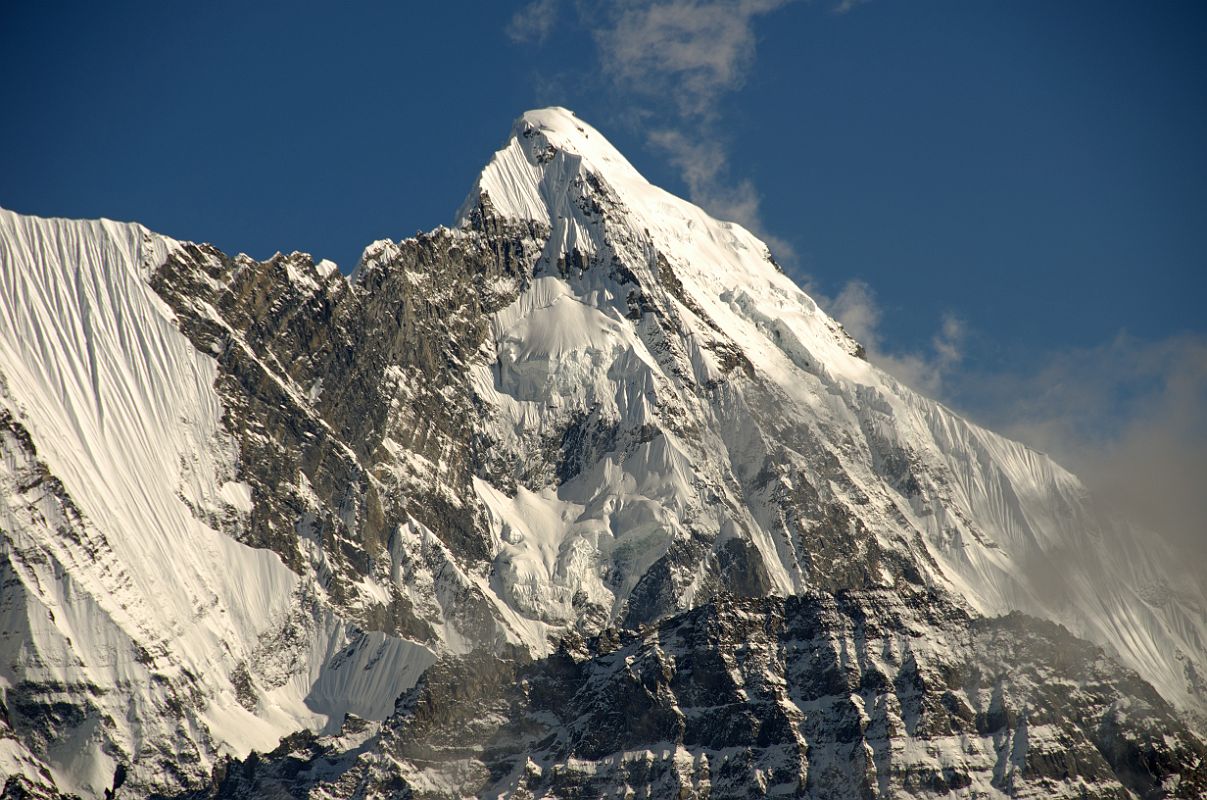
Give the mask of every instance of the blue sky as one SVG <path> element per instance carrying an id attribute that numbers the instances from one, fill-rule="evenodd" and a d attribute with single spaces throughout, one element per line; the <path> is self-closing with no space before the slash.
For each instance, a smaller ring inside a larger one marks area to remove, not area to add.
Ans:
<path id="1" fill-rule="evenodd" d="M 0 205 L 28 214 L 135 219 L 155 230 L 263 258 L 278 250 L 304 250 L 351 268 L 365 243 L 447 223 L 515 116 L 530 106 L 565 104 L 602 131 L 651 179 L 765 235 L 796 277 L 870 344 L 874 359 L 926 391 L 1091 473 L 1127 460 L 1166 477 L 1171 465 L 1126 449 L 1134 437 L 1150 451 L 1160 437 L 1203 449 L 1207 382 L 1207 5 L 1193 2 L 879 0 L 834 2 L 668 0 L 604 4 L 539 0 L 530 4 L 296 3 L 114 3 L 6 4 L 0 15 Z M 1207 473 L 1203 456 L 1177 454 L 1193 495 Z"/>

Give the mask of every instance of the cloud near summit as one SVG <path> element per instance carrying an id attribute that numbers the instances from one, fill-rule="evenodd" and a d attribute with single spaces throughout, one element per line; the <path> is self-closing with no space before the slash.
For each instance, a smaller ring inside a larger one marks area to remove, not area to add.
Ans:
<path id="1" fill-rule="evenodd" d="M 559 3 L 554 0 L 536 0 L 515 12 L 505 29 L 507 36 L 517 44 L 540 44 L 560 24 L 573 24 L 587 32 L 595 45 L 599 73 L 620 111 L 617 115 L 639 131 L 649 145 L 679 171 L 691 200 L 714 216 L 742 224 L 768 243 L 777 257 L 790 264 L 795 261 L 795 251 L 787 240 L 768 231 L 760 214 L 761 197 L 751 180 L 733 180 L 729 165 L 729 143 L 719 132 L 723 115 L 721 100 L 742 87 L 756 59 L 755 20 L 791 4 L 794 0 L 741 0 L 734 2 L 699 0 L 665 0 L 661 2 L 622 2 L 610 4 Z"/>
<path id="2" fill-rule="evenodd" d="M 595 15 L 592 31 L 599 48 L 602 66 L 618 85 L 637 95 L 672 98 L 680 117 L 711 118 L 717 113 L 716 104 L 723 94 L 740 88 L 755 60 L 756 44 L 754 21 L 758 17 L 780 9 L 793 0 L 741 0 L 737 3 L 675 0 L 671 2 L 624 3 Z"/>

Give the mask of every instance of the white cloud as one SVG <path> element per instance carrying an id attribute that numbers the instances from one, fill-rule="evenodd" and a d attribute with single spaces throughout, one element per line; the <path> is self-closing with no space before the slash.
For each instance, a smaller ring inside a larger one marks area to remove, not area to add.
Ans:
<path id="1" fill-rule="evenodd" d="M 848 13 L 870 1 L 871 0 L 841 0 L 838 4 L 834 6 L 833 13 L 837 15 L 842 15 Z"/>
<path id="2" fill-rule="evenodd" d="M 697 0 L 667 0 L 663 2 L 624 2 L 598 14 L 591 25 L 600 53 L 603 68 L 620 87 L 637 94 L 671 99 L 682 116 L 704 118 L 714 115 L 718 97 L 741 86 L 755 57 L 754 19 L 783 7 L 791 0 L 739 0 L 732 2 Z"/>
<path id="3" fill-rule="evenodd" d="M 512 42 L 518 44 L 539 44 L 545 41 L 557 23 L 559 8 L 558 0 L 534 0 L 515 12 L 505 28 L 505 33 Z"/>
<path id="4" fill-rule="evenodd" d="M 845 285 L 837 297 L 831 300 L 812 289 L 811 294 L 833 316 L 840 321 L 851 335 L 864 346 L 869 360 L 909 386 L 929 396 L 942 397 L 945 379 L 962 363 L 966 329 L 964 323 L 953 314 L 944 314 L 938 329 L 931 339 L 929 351 L 895 351 L 885 346 L 880 330 L 882 312 L 871 287 L 863 281 L 853 280 Z"/>
<path id="5" fill-rule="evenodd" d="M 1033 368 L 992 374 L 977 373 L 961 376 L 955 400 L 980 422 L 1050 454 L 1085 481 L 1106 513 L 1132 521 L 1142 529 L 1163 535 L 1180 558 L 1170 569 L 1184 570 L 1207 591 L 1207 336 L 1185 335 L 1147 342 L 1124 333 L 1098 346 L 1061 350 L 1041 356 Z"/>
<path id="6" fill-rule="evenodd" d="M 796 255 L 791 244 L 769 232 L 762 223 L 760 210 L 761 198 L 751 181 L 745 180 L 734 183 L 726 180 L 729 170 L 727 149 L 716 141 L 692 139 L 678 129 L 663 128 L 647 132 L 647 139 L 655 148 L 665 153 L 671 164 L 678 169 L 688 189 L 690 199 L 717 218 L 739 223 L 764 240 L 777 258 L 794 262 Z"/>
<path id="7" fill-rule="evenodd" d="M 927 351 L 904 352 L 887 346 L 881 331 L 882 312 L 869 285 L 853 280 L 832 301 L 814 291 L 814 296 L 867 350 L 869 360 L 915 389 L 940 400 L 987 427 L 1047 453 L 1081 478 L 1095 498 L 1094 506 L 1109 518 L 1133 523 L 1114 530 L 1120 540 L 1103 539 L 1102 547 L 1162 551 L 1145 538 L 1157 533 L 1169 546 L 1168 575 L 1190 580 L 1207 593 L 1207 336 L 1186 334 L 1147 342 L 1122 332 L 1102 345 L 1041 351 L 1025 366 L 997 371 L 967 368 L 962 356 L 967 327 L 955 316 L 944 315 Z M 1063 579 L 1061 557 L 1092 571 L 1095 560 L 1082 553 L 1049 553 L 1052 602 L 1059 602 Z"/>
<path id="8" fill-rule="evenodd" d="M 729 172 L 729 152 L 726 141 L 717 132 L 720 99 L 742 86 L 754 61 L 756 50 L 755 19 L 783 7 L 793 0 L 739 0 L 730 3 L 713 0 L 662 0 L 658 2 L 623 2 L 601 11 L 598 6 L 582 7 L 581 16 L 597 43 L 603 72 L 618 92 L 643 109 L 634 115 L 652 147 L 664 153 L 681 174 L 691 200 L 714 216 L 740 223 L 765 241 L 778 258 L 794 264 L 796 252 L 787 241 L 770 233 L 762 221 L 759 194 L 750 180 L 732 181 Z"/>

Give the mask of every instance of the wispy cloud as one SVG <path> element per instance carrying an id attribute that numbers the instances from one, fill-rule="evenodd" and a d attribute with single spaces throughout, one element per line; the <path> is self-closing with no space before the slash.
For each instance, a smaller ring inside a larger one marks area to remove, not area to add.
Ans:
<path id="1" fill-rule="evenodd" d="M 728 142 L 718 133 L 722 98 L 742 87 L 756 58 L 755 19 L 784 7 L 793 0 L 662 0 L 655 2 L 623 2 L 604 11 L 588 12 L 585 17 L 598 47 L 603 71 L 620 93 L 649 105 L 641 118 L 647 140 L 681 172 L 690 199 L 716 217 L 738 222 L 765 240 L 778 257 L 790 263 L 795 261 L 795 252 L 787 241 L 771 233 L 761 219 L 759 194 L 751 181 L 731 179 Z"/>
<path id="2" fill-rule="evenodd" d="M 1207 337 L 1187 334 L 1150 342 L 1123 333 L 1098 346 L 1057 350 L 1039 357 L 1032 369 L 962 375 L 952 399 L 982 423 L 1046 452 L 1079 475 L 1108 513 L 1133 522 L 1143 530 L 1163 535 L 1180 559 L 1171 569 L 1185 569 L 1207 592 L 1207 427 Z"/>
<path id="3" fill-rule="evenodd" d="M 1186 334 L 1148 342 L 1123 332 L 1096 347 L 1055 348 L 1038 353 L 1025 365 L 996 371 L 968 364 L 963 357 L 968 328 L 957 316 L 943 315 L 926 350 L 907 351 L 889 346 L 882 331 L 882 310 L 871 287 L 860 281 L 851 281 L 832 300 L 810 287 L 811 293 L 867 349 L 869 360 L 915 389 L 940 400 L 987 427 L 1047 453 L 1078 476 L 1095 496 L 1095 507 L 1110 519 L 1129 521 L 1101 543 L 1103 548 L 1173 554 L 1166 566 L 1169 576 L 1185 578 L 1207 593 L 1207 415 L 1207 336 Z M 1058 603 L 1067 574 L 1060 572 L 1072 563 L 1092 572 L 1094 565 L 1085 553 L 1047 553 L 1049 563 L 1032 565 L 1037 588 L 1049 588 L 1052 601 Z M 1161 549 L 1143 538 L 1156 534 L 1169 546 Z M 1052 581 L 1041 579 L 1051 571 Z"/>
<path id="4" fill-rule="evenodd" d="M 791 0 L 739 0 L 732 2 L 701 0 L 664 0 L 660 2 L 623 2 L 588 15 L 604 69 L 618 85 L 634 94 L 671 99 L 682 117 L 709 118 L 716 114 L 716 104 L 721 95 L 741 87 L 755 58 L 754 19 L 785 6 Z"/>
<path id="5" fill-rule="evenodd" d="M 830 299 L 810 287 L 815 299 L 851 333 L 865 347 L 869 360 L 909 386 L 930 396 L 942 397 L 945 381 L 962 363 L 966 327 L 962 320 L 952 313 L 943 315 L 927 350 L 903 351 L 887 347 L 881 332 L 882 311 L 874 292 L 868 284 L 859 280 L 852 280 L 845 285 L 837 297 Z"/>
<path id="6" fill-rule="evenodd" d="M 557 24 L 560 9 L 558 0 L 535 0 L 517 10 L 510 19 L 504 30 L 508 38 L 515 44 L 539 44 L 544 42 Z"/>
<path id="7" fill-rule="evenodd" d="M 730 180 L 729 157 L 727 148 L 715 139 L 693 137 L 676 128 L 658 128 L 647 132 L 647 139 L 654 148 L 664 153 L 670 163 L 679 170 L 691 200 L 717 218 L 738 222 L 764 240 L 777 257 L 790 261 L 795 260 L 795 250 L 789 242 L 766 229 L 761 216 L 761 197 L 753 183 L 747 179 L 736 181 Z"/>
<path id="8" fill-rule="evenodd" d="M 837 15 L 847 14 L 871 0 L 841 0 L 833 8 L 833 13 Z"/>

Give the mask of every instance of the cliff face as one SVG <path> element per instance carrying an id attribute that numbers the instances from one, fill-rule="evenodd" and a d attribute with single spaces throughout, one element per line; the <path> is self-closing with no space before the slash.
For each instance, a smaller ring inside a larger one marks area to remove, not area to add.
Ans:
<path id="1" fill-rule="evenodd" d="M 4 328 L 0 333 L 2 684 L 0 767 L 16 786 L 101 796 L 121 774 L 121 793 L 256 795 L 273 787 L 329 794 L 594 796 L 618 792 L 835 796 L 996 792 L 1018 795 L 1197 796 L 1203 744 L 1176 716 L 1202 712 L 1206 606 L 1195 588 L 1171 585 L 1151 552 L 1118 553 L 1116 527 L 1095 515 L 1078 480 L 1042 455 L 969 423 L 868 365 L 860 347 L 781 272 L 757 238 L 651 186 L 594 130 L 560 108 L 526 113 L 479 179 L 452 229 L 370 245 L 352 277 L 298 253 L 261 262 L 159 237 L 137 226 L 0 215 Z M 1067 552 L 1058 593 L 1051 592 L 1051 558 Z"/>

